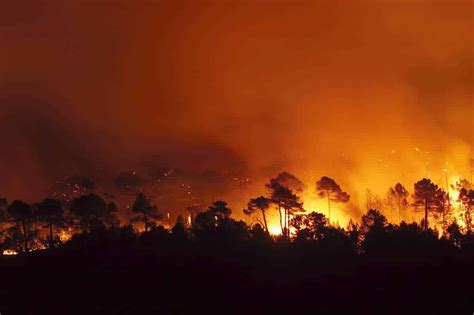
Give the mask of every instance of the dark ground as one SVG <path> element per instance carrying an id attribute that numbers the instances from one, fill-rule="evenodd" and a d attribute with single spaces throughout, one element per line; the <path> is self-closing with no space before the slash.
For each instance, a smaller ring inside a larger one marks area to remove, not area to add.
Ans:
<path id="1" fill-rule="evenodd" d="M 51 252 L 41 251 L 25 256 L 0 257 L 0 277 L 2 284 L 0 291 L 0 311 L 2 315 L 21 314 L 281 314 L 472 314 L 474 310 L 474 266 L 472 258 L 465 255 L 435 256 L 422 256 L 408 259 L 395 256 L 333 256 L 320 257 L 295 251 L 292 247 L 281 247 L 263 250 L 257 246 L 242 248 L 211 249 L 194 244 L 185 249 L 162 251 L 155 247 L 125 245 L 115 246 L 99 246 L 87 249 L 63 248 Z"/>

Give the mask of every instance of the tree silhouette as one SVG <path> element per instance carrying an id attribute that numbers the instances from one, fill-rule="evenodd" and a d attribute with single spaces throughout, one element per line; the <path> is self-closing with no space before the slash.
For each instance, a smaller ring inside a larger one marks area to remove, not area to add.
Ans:
<path id="1" fill-rule="evenodd" d="M 304 184 L 296 177 L 290 173 L 286 172 L 282 172 L 277 177 L 272 179 L 266 184 L 266 188 L 270 191 L 270 198 L 273 203 L 277 205 L 280 221 L 280 225 L 282 233 L 285 237 L 289 238 L 290 232 L 289 230 L 290 216 L 296 213 L 304 211 L 302 202 L 300 202 L 299 197 L 296 195 L 304 190 Z M 282 214 L 282 209 L 284 210 Z"/>
<path id="2" fill-rule="evenodd" d="M 296 215 L 292 220 L 292 225 L 296 231 L 296 239 L 301 241 L 302 240 L 314 240 L 314 241 L 323 239 L 325 237 L 326 229 L 329 223 L 327 219 L 322 213 L 312 212 L 308 214 Z"/>
<path id="3" fill-rule="evenodd" d="M 3 222 L 5 222 L 7 219 L 7 214 L 8 202 L 6 198 L 0 198 L 0 223 Z"/>
<path id="4" fill-rule="evenodd" d="M 49 242 L 50 248 L 54 248 L 54 243 L 53 228 L 61 226 L 64 222 L 64 212 L 62 204 L 59 200 L 50 198 L 45 198 L 40 204 L 39 202 L 38 208 L 37 215 L 40 221 L 47 223 L 49 230 Z"/>
<path id="5" fill-rule="evenodd" d="M 359 224 L 351 219 L 350 219 L 346 230 L 349 238 L 351 241 L 353 248 L 356 253 L 360 253 L 361 232 L 361 228 Z"/>
<path id="6" fill-rule="evenodd" d="M 474 188 L 474 186 L 469 180 L 465 179 L 458 179 L 454 185 L 451 185 L 451 189 L 452 188 L 459 192 L 462 188 L 466 189 L 467 190 L 473 190 Z"/>
<path id="7" fill-rule="evenodd" d="M 362 216 L 361 221 L 361 231 L 363 234 L 363 241 L 362 245 L 366 253 L 367 252 L 372 252 L 382 250 L 387 246 L 387 239 L 388 237 L 386 232 L 387 222 L 386 217 L 377 210 L 371 208 L 366 214 Z"/>
<path id="8" fill-rule="evenodd" d="M 198 214 L 195 219 L 193 227 L 193 231 L 198 240 L 211 244 L 221 246 L 227 246 L 230 244 L 241 242 L 249 237 L 249 233 L 247 225 L 242 221 L 237 221 L 230 218 L 231 210 L 225 201 L 215 201 L 207 210 Z"/>
<path id="9" fill-rule="evenodd" d="M 156 205 L 152 205 L 150 199 L 143 193 L 138 193 L 132 207 L 132 211 L 139 215 L 132 219 L 133 222 L 141 221 L 145 223 L 144 224 L 145 232 L 148 232 L 150 223 L 163 218 L 162 214 L 158 210 Z"/>
<path id="10" fill-rule="evenodd" d="M 180 215 L 178 215 L 177 219 L 175 224 L 171 230 L 173 238 L 176 240 L 182 241 L 187 239 L 188 237 L 188 233 L 185 224 L 184 218 Z"/>
<path id="11" fill-rule="evenodd" d="M 290 190 L 295 193 L 302 193 L 305 188 L 305 187 L 304 183 L 295 176 L 292 174 L 288 172 L 283 172 L 279 174 L 278 175 L 278 176 L 270 180 L 266 187 L 270 189 L 271 190 L 280 186 L 286 187 Z"/>
<path id="12" fill-rule="evenodd" d="M 424 206 L 424 216 L 423 227 L 425 231 L 428 229 L 428 216 L 440 210 L 440 197 L 442 194 L 436 184 L 432 183 L 430 179 L 424 178 L 414 184 L 414 192 L 413 197 L 415 206 Z"/>
<path id="13" fill-rule="evenodd" d="M 363 232 L 366 232 L 372 228 L 381 229 L 382 229 L 387 225 L 387 221 L 386 217 L 377 210 L 375 209 L 370 209 L 367 213 L 363 215 L 361 219 L 362 223 L 361 224 L 361 228 Z"/>
<path id="14" fill-rule="evenodd" d="M 340 202 L 344 203 L 349 201 L 350 197 L 348 193 L 344 192 L 341 188 L 336 182 L 336 181 L 329 177 L 323 176 L 320 180 L 316 182 L 316 191 L 321 198 L 327 198 L 328 204 L 328 217 L 329 223 L 331 218 L 331 201 L 336 202 Z"/>
<path id="15" fill-rule="evenodd" d="M 474 190 L 470 189 L 469 190 L 464 187 L 460 189 L 458 197 L 458 202 L 460 202 L 462 211 L 462 215 L 466 226 L 466 230 L 468 231 L 472 231 L 472 209 L 474 206 Z"/>
<path id="16" fill-rule="evenodd" d="M 29 251 L 29 245 L 30 237 L 32 233 L 30 229 L 34 221 L 34 214 L 32 208 L 29 204 L 19 200 L 14 200 L 11 205 L 8 206 L 7 211 L 8 215 L 20 232 L 22 237 L 23 245 L 22 251 L 27 252 Z"/>
<path id="17" fill-rule="evenodd" d="M 365 196 L 365 205 L 366 211 L 367 211 L 371 209 L 377 209 L 380 211 L 382 211 L 384 206 L 383 201 L 379 196 L 373 193 L 372 192 L 370 189 L 366 189 Z"/>
<path id="18" fill-rule="evenodd" d="M 117 204 L 115 202 L 111 202 L 107 204 L 106 213 L 104 217 L 104 221 L 105 223 L 113 228 L 119 226 L 120 223 L 117 217 L 117 215 L 119 211 Z"/>
<path id="19" fill-rule="evenodd" d="M 401 222 L 401 212 L 405 213 L 405 210 L 408 208 L 409 204 L 408 199 L 409 193 L 406 189 L 401 183 L 397 183 L 394 187 L 390 187 L 387 196 L 390 201 L 394 203 L 398 211 L 398 222 Z"/>
<path id="20" fill-rule="evenodd" d="M 107 205 L 104 199 L 100 196 L 96 194 L 88 194 L 73 199 L 71 203 L 70 210 L 72 215 L 79 220 L 79 225 L 85 230 L 90 232 L 97 228 L 103 226 L 102 220 L 107 217 L 108 213 Z"/>
<path id="21" fill-rule="evenodd" d="M 270 206 L 271 202 L 271 200 L 262 196 L 258 197 L 250 200 L 247 205 L 247 208 L 243 210 L 244 214 L 248 215 L 249 216 L 257 212 L 261 212 L 265 229 L 265 230 L 268 234 L 268 226 L 266 216 L 266 212 Z"/>
<path id="22" fill-rule="evenodd" d="M 447 227 L 446 232 L 448 238 L 454 246 L 458 247 L 462 247 L 461 246 L 463 240 L 463 236 L 461 232 L 461 230 L 459 226 L 456 222 L 453 222 Z"/>
<path id="23" fill-rule="evenodd" d="M 213 203 L 208 209 L 209 212 L 213 215 L 219 219 L 225 218 L 229 218 L 232 212 L 232 210 L 230 209 L 225 201 L 218 200 Z"/>
<path id="24" fill-rule="evenodd" d="M 289 224 L 290 222 L 290 216 L 296 213 L 304 212 L 303 203 L 299 201 L 299 199 L 297 195 L 293 193 L 290 189 L 284 186 L 280 186 L 272 192 L 271 198 L 274 203 L 278 205 L 280 216 L 280 221 L 282 232 L 285 237 L 289 238 L 290 234 Z M 281 209 L 284 209 L 283 216 L 284 221 L 282 225 L 282 223 Z"/>
<path id="25" fill-rule="evenodd" d="M 433 212 L 435 216 L 435 218 L 438 218 L 438 215 L 441 214 L 441 223 L 444 231 L 445 231 L 448 225 L 449 220 L 451 212 L 451 208 L 449 200 L 449 196 L 445 191 L 440 188 L 436 191 L 436 202 L 434 208 L 436 211 Z"/>

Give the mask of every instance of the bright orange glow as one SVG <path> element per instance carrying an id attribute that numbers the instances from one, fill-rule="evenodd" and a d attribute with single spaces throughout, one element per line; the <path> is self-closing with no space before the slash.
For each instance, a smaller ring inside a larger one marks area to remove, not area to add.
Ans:
<path id="1" fill-rule="evenodd" d="M 280 226 L 278 222 L 274 223 L 273 222 L 268 226 L 269 232 L 270 234 L 275 236 L 283 234 L 282 233 Z"/>
<path id="2" fill-rule="evenodd" d="M 71 239 L 73 232 L 72 231 L 68 229 L 69 230 L 63 230 L 63 229 L 59 231 L 59 238 L 61 242 L 65 242 Z"/>
<path id="3" fill-rule="evenodd" d="M 8 249 L 3 251 L 3 255 L 7 255 L 7 256 L 11 255 L 15 255 L 19 254 L 17 252 L 13 250 Z"/>

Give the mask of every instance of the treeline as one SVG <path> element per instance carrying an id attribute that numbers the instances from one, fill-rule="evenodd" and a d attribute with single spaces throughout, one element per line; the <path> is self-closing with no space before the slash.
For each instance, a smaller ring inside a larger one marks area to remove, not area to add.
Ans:
<path id="1" fill-rule="evenodd" d="M 457 248 L 468 248 L 472 243 L 473 234 L 471 213 L 474 202 L 474 191 L 471 183 L 466 180 L 459 181 L 453 189 L 457 196 L 452 196 L 429 180 L 425 178 L 415 183 L 412 195 L 400 182 L 390 188 L 383 202 L 375 196 L 368 195 L 366 199 L 367 212 L 358 223 L 351 220 L 346 228 L 331 223 L 331 208 L 334 203 L 347 203 L 350 197 L 333 178 L 323 177 L 316 182 L 316 194 L 327 201 L 327 216 L 316 212 L 307 213 L 300 195 L 306 188 L 303 182 L 289 172 L 282 172 L 266 184 L 267 195 L 250 199 L 243 213 L 253 218 L 254 223 L 249 226 L 243 221 L 238 221 L 231 218 L 232 211 L 225 201 L 216 201 L 206 210 L 197 205 L 188 207 L 186 217 L 179 215 L 175 225 L 168 230 L 160 225 L 164 217 L 151 197 L 138 190 L 132 206 L 127 209 L 129 213 L 119 215 L 119 207 L 112 201 L 107 202 L 105 197 L 87 190 L 94 185 L 83 178 L 73 191 L 79 195 L 69 199 L 49 197 L 34 205 L 18 200 L 8 203 L 6 199 L 0 199 L 0 219 L 3 227 L 1 249 L 7 253 L 23 253 L 38 249 L 55 248 L 75 234 L 111 230 L 125 230 L 135 232 L 136 227 L 145 234 L 156 233 L 193 241 L 222 242 L 226 240 L 240 241 L 255 240 L 274 242 L 283 240 L 297 244 L 318 244 L 324 247 L 359 254 L 378 247 L 385 242 L 392 244 L 407 240 L 428 241 L 434 244 L 450 244 Z M 270 212 L 278 213 L 281 235 L 270 235 L 267 217 Z M 398 214 L 399 224 L 389 223 L 380 209 L 387 206 Z M 423 218 L 419 223 L 405 220 L 409 211 L 421 211 Z M 129 217 L 125 222 L 120 222 L 119 217 Z M 442 226 L 440 236 L 435 226 Z M 411 246 L 410 242 L 406 242 L 405 246 Z"/>

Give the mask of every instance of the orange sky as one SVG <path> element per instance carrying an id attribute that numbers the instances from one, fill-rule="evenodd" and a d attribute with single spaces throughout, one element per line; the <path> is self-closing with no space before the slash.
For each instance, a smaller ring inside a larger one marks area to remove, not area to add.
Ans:
<path id="1" fill-rule="evenodd" d="M 445 161 L 452 176 L 469 177 L 473 143 L 473 1 L 214 1 L 72 0 L 68 1 L 24 0 L 3 4 L 0 17 L 0 117 L 2 150 L 0 156 L 0 194 L 14 197 L 39 198 L 47 185 L 59 176 L 80 173 L 99 178 L 113 177 L 120 170 L 142 168 L 145 156 L 158 155 L 163 164 L 191 169 L 234 169 L 255 179 L 255 193 L 264 193 L 263 182 L 283 169 L 292 171 L 314 189 L 314 180 L 324 175 L 334 176 L 352 195 L 371 189 L 380 193 L 399 180 L 410 188 L 415 180 L 427 175 L 440 182 Z"/>

